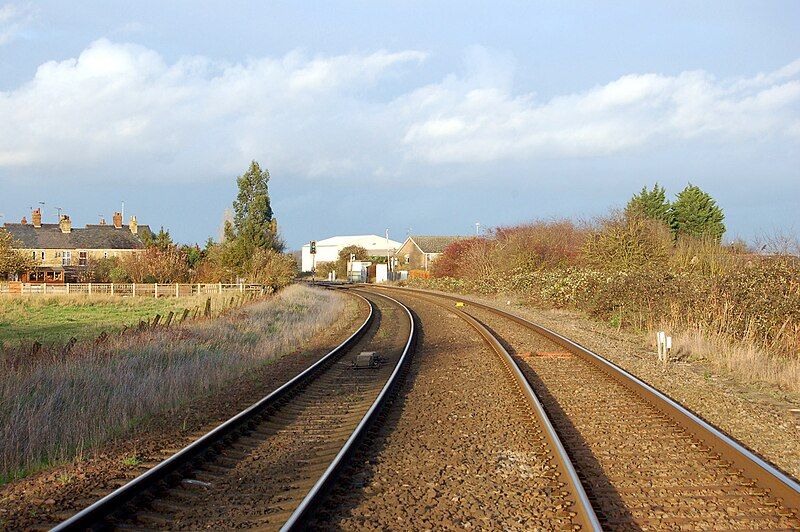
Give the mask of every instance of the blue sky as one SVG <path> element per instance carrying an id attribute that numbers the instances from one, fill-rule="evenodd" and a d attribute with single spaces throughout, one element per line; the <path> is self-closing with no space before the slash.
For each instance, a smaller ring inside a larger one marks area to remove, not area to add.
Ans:
<path id="1" fill-rule="evenodd" d="M 140 222 L 169 228 L 179 241 L 192 242 L 214 236 L 235 194 L 235 178 L 253 158 L 269 169 L 274 210 L 289 247 L 336 234 L 389 233 L 399 241 L 408 233 L 470 233 L 478 220 L 484 228 L 549 217 L 591 218 L 623 205 L 633 192 L 658 180 L 674 195 L 689 181 L 709 191 L 725 209 L 729 237 L 753 238 L 777 230 L 800 235 L 800 3 L 796 2 L 574 2 L 197 2 L 21 2 L 0 3 L 0 211 L 3 221 L 16 221 L 42 200 L 52 222 L 59 206 L 80 225 L 111 214 L 123 200 Z"/>

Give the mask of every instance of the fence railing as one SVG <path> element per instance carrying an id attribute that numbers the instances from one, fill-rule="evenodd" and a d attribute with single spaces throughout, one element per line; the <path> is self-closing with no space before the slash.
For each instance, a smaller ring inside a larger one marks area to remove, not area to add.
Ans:
<path id="1" fill-rule="evenodd" d="M 0 293 L 21 294 L 45 294 L 49 295 L 72 294 L 101 295 L 113 295 L 137 297 L 176 297 L 206 294 L 238 293 L 253 292 L 261 294 L 265 293 L 265 286 L 258 284 L 192 283 L 77 283 L 56 284 L 9 282 L 0 284 Z"/>

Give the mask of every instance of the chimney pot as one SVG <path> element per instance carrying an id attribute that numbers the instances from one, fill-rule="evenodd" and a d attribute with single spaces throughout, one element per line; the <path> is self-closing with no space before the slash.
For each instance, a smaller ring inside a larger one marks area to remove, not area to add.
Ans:
<path id="1" fill-rule="evenodd" d="M 36 228 L 40 228 L 42 222 L 41 209 L 37 208 L 32 211 L 32 222 L 34 227 Z"/>
<path id="2" fill-rule="evenodd" d="M 106 225 L 106 221 L 104 217 L 101 217 L 99 221 L 99 225 L 104 226 Z"/>
<path id="3" fill-rule="evenodd" d="M 116 229 L 120 229 L 122 226 L 123 221 L 121 212 L 114 212 L 114 214 L 112 218 L 113 224 Z"/>
<path id="4" fill-rule="evenodd" d="M 20 223 L 24 225 L 28 224 L 27 223 L 27 220 L 25 216 L 23 216 Z"/>
<path id="5" fill-rule="evenodd" d="M 71 221 L 69 216 L 64 214 L 60 216 L 59 226 L 62 233 L 71 233 Z"/>

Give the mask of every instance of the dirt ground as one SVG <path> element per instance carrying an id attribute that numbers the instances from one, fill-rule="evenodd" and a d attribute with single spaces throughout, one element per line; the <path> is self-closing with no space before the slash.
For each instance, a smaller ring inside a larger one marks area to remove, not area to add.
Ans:
<path id="1" fill-rule="evenodd" d="M 486 298 L 463 296 L 470 299 L 500 307 L 559 333 L 603 356 L 670 396 L 733 437 L 796 479 L 800 477 L 800 397 L 773 388 L 742 384 L 727 376 L 714 372 L 701 362 L 684 361 L 670 363 L 665 369 L 657 360 L 657 354 L 643 334 L 617 329 L 572 311 L 537 309 L 524 306 L 520 301 L 506 297 Z"/>
<path id="2" fill-rule="evenodd" d="M 354 299 L 334 326 L 293 353 L 275 361 L 246 376 L 241 382 L 232 382 L 228 391 L 190 402 L 147 421 L 128 433 L 71 463 L 53 467 L 0 488 L 0 529 L 38 529 L 49 528 L 120 486 L 266 395 L 317 360 L 350 335 L 366 318 L 368 311 L 367 305 Z"/>

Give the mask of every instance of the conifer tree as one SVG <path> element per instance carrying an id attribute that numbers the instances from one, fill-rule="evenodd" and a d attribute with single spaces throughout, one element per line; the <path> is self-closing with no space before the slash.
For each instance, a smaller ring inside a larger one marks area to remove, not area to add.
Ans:
<path id="1" fill-rule="evenodd" d="M 709 237 L 719 242 L 725 232 L 724 213 L 711 196 L 696 186 L 690 184 L 678 194 L 670 209 L 672 219 L 671 224 L 672 229 L 676 236 L 687 235 L 697 237 Z"/>
<path id="2" fill-rule="evenodd" d="M 656 183 L 652 190 L 648 190 L 646 186 L 637 194 L 632 197 L 625 208 L 625 214 L 628 216 L 636 215 L 643 216 L 647 218 L 660 221 L 668 225 L 672 225 L 670 206 L 669 202 L 666 198 L 666 191 Z"/>

